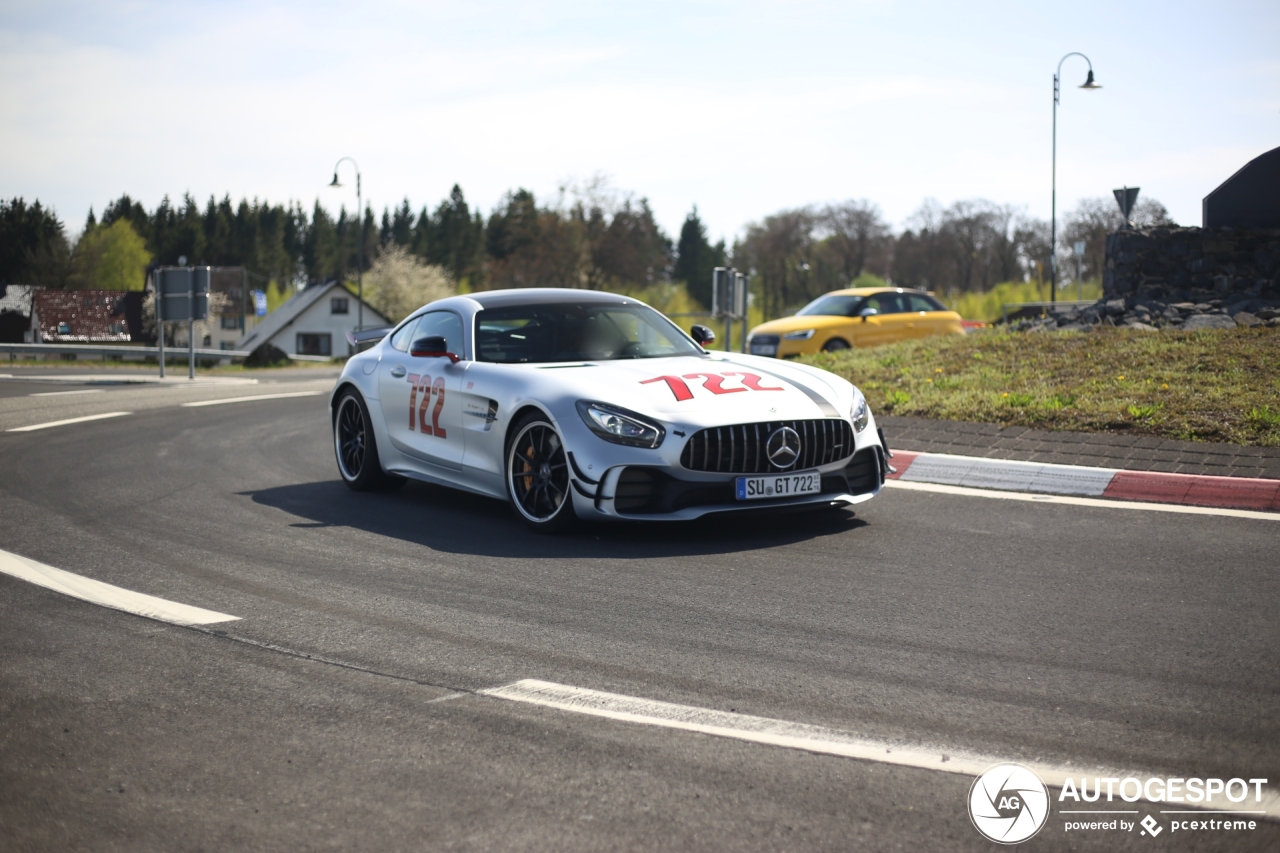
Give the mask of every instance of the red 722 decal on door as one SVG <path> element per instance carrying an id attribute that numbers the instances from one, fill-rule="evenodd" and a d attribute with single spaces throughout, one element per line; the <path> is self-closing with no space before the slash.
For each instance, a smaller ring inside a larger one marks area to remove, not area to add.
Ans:
<path id="1" fill-rule="evenodd" d="M 416 428 L 425 435 L 433 435 L 443 439 L 447 438 L 447 430 L 439 425 L 439 418 L 443 408 L 446 391 L 444 377 L 437 377 L 433 383 L 429 375 L 410 374 L 406 377 L 411 386 L 409 409 L 409 428 L 411 432 Z M 427 424 L 427 410 L 433 391 L 436 396 L 436 402 L 431 414 L 431 425 Z M 419 403 L 419 393 L 421 393 L 421 400 Z"/>

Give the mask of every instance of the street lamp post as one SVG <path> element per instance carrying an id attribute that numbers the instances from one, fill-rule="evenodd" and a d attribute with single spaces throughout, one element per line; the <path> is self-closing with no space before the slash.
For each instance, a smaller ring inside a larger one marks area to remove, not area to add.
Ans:
<path id="1" fill-rule="evenodd" d="M 1089 66 L 1086 82 L 1079 87 L 1088 90 L 1101 89 L 1101 85 L 1095 82 L 1091 61 L 1083 53 L 1071 52 L 1062 57 L 1053 78 L 1053 126 L 1052 157 L 1052 184 L 1050 265 L 1051 271 L 1051 304 L 1056 302 L 1056 126 L 1057 109 L 1060 99 L 1060 75 L 1063 62 L 1071 56 L 1079 56 L 1085 59 Z"/>
<path id="2" fill-rule="evenodd" d="M 358 204 L 356 212 L 357 238 L 358 314 L 357 323 L 357 331 L 363 330 L 363 300 L 362 277 L 363 243 L 363 213 L 361 175 L 356 161 L 350 157 L 343 157 L 336 163 L 333 178 L 330 187 L 338 188 L 343 186 L 338 180 L 338 167 L 344 161 L 350 161 L 355 171 Z"/>

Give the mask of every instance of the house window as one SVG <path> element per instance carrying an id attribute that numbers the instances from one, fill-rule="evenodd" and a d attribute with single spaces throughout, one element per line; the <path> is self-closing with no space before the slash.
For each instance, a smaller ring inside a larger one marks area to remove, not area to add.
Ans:
<path id="1" fill-rule="evenodd" d="M 298 333 L 296 351 L 300 355 L 311 355 L 328 356 L 332 355 L 332 336 L 328 333 Z"/>
<path id="2" fill-rule="evenodd" d="M 225 330 L 238 330 L 240 327 L 240 320 L 238 316 L 231 316 L 223 315 L 221 318 L 221 328 Z"/>
<path id="3" fill-rule="evenodd" d="M 69 323 L 62 322 L 57 324 L 57 334 L 66 335 L 71 333 L 71 327 Z"/>
<path id="4" fill-rule="evenodd" d="M 221 341 L 219 345 L 220 350 L 234 350 L 234 343 L 226 341 Z"/>
<path id="5" fill-rule="evenodd" d="M 333 297 L 331 300 L 331 314 L 338 315 L 345 315 L 349 313 L 349 299 L 346 297 Z"/>
<path id="6" fill-rule="evenodd" d="M 126 330 L 125 324 L 115 323 L 109 325 L 109 333 L 113 335 L 118 335 L 125 334 Z"/>

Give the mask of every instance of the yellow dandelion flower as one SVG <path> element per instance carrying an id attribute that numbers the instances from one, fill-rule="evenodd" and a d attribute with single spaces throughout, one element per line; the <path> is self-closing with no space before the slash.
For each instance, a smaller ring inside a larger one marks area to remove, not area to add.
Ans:
<path id="1" fill-rule="evenodd" d="M 1118 381 L 1122 381 L 1126 378 L 1125 377 L 1124 375 L 1118 375 L 1117 378 Z"/>
<path id="2" fill-rule="evenodd" d="M 1161 384 L 1161 390 L 1168 390 L 1170 386 L 1166 383 Z"/>

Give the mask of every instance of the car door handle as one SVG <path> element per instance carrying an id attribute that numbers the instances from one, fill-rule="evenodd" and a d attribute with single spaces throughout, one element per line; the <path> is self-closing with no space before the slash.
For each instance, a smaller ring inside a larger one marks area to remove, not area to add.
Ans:
<path id="1" fill-rule="evenodd" d="M 404 377 L 407 372 L 406 367 L 398 365 L 391 369 L 390 374 L 392 377 L 399 378 Z"/>

